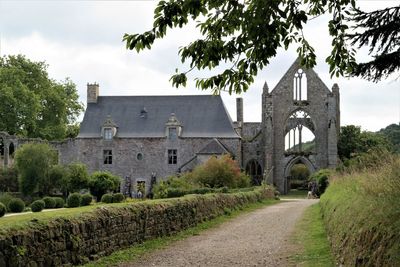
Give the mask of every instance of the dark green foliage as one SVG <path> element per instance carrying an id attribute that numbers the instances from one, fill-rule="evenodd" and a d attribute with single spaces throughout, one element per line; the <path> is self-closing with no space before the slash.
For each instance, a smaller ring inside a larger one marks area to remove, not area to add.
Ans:
<path id="1" fill-rule="evenodd" d="M 81 195 L 81 199 L 80 206 L 86 206 L 90 205 L 93 199 L 93 196 L 90 194 L 89 193 Z"/>
<path id="2" fill-rule="evenodd" d="M 14 167 L 10 167 L 8 168 L 0 168 L 0 192 L 18 192 L 18 175 L 17 171 Z"/>
<path id="3" fill-rule="evenodd" d="M 169 28 L 181 27 L 195 20 L 202 37 L 179 50 L 180 58 L 183 63 L 189 63 L 190 69 L 186 71 L 177 71 L 171 78 L 172 84 L 176 87 L 187 84 L 187 74 L 195 68 L 199 70 L 219 68 L 222 63 L 228 63 L 228 67 L 222 69 L 220 73 L 207 78 L 196 78 L 196 86 L 202 90 L 209 89 L 213 90 L 217 93 L 222 90 L 238 93 L 245 92 L 254 81 L 254 77 L 265 67 L 281 48 L 288 49 L 292 45 L 296 45 L 301 64 L 308 68 L 314 67 L 316 63 L 316 56 L 315 51 L 303 34 L 303 28 L 308 21 L 323 14 L 331 14 L 327 27 L 332 38 L 330 55 L 326 58 L 331 76 L 354 74 L 369 78 L 369 65 L 366 69 L 363 64 L 357 65 L 355 58 L 357 48 L 349 43 L 367 46 L 380 52 L 372 70 L 376 71 L 378 78 L 399 68 L 399 46 L 398 42 L 399 28 L 398 19 L 399 7 L 377 13 L 366 13 L 354 11 L 355 0 L 299 1 L 267 1 L 252 0 L 248 1 L 210 0 L 201 1 L 183 0 L 159 1 L 155 11 L 153 27 L 142 34 L 125 34 L 123 39 L 126 43 L 127 49 L 139 51 L 151 48 L 156 39 L 161 39 L 166 35 Z M 350 21 L 356 20 L 355 29 L 349 27 Z M 359 29 L 361 34 L 353 34 Z"/>
<path id="4" fill-rule="evenodd" d="M 14 196 L 7 192 L 0 192 L 0 203 L 2 203 L 6 208 L 8 207 L 8 203 L 13 199 L 14 199 Z"/>
<path id="5" fill-rule="evenodd" d="M 125 198 L 123 194 L 121 193 L 116 193 L 114 194 L 113 195 L 113 203 L 119 203 L 123 201 L 124 201 Z"/>
<path id="6" fill-rule="evenodd" d="M 62 165 L 57 164 L 50 167 L 48 174 L 47 184 L 48 184 L 49 191 L 53 189 L 61 190 L 65 181 L 67 173 L 67 172 L 66 168 Z"/>
<path id="7" fill-rule="evenodd" d="M 56 203 L 55 199 L 51 197 L 45 197 L 42 199 L 45 203 L 45 208 L 47 209 L 51 209 L 55 207 Z"/>
<path id="8" fill-rule="evenodd" d="M 372 149 L 390 149 L 390 144 L 383 134 L 368 132 L 364 131 L 362 132 L 360 126 L 349 125 L 341 127 L 338 144 L 338 150 L 339 158 L 343 161 L 350 159 L 355 156 L 359 153 L 363 153 L 367 152 Z"/>
<path id="9" fill-rule="evenodd" d="M 0 217 L 3 217 L 5 215 L 6 211 L 7 210 L 5 205 L 4 204 L 0 202 Z"/>
<path id="10" fill-rule="evenodd" d="M 106 203 L 113 203 L 113 195 L 111 194 L 103 194 L 101 198 L 101 202 Z"/>
<path id="11" fill-rule="evenodd" d="M 46 204 L 45 203 L 43 200 L 37 200 L 32 203 L 31 204 L 31 211 L 34 212 L 40 212 L 44 209 Z"/>
<path id="12" fill-rule="evenodd" d="M 359 76 L 363 78 L 377 82 L 400 69 L 400 44 L 398 41 L 400 38 L 400 25 L 399 21 L 400 13 L 400 5 L 370 12 L 365 12 L 355 8 L 350 14 L 348 20 L 355 25 L 348 37 L 351 41 L 351 46 L 357 46 L 358 48 L 369 47 L 369 53 L 374 59 L 365 63 L 358 64 L 353 73 L 355 76 Z"/>
<path id="13" fill-rule="evenodd" d="M 390 141 L 391 145 L 391 151 L 395 152 L 396 153 L 400 153 L 400 124 L 392 124 L 381 130 L 377 133 L 379 133 L 383 135 Z"/>
<path id="14" fill-rule="evenodd" d="M 55 152 L 48 144 L 42 143 L 28 143 L 21 146 L 15 153 L 15 165 L 18 171 L 19 177 L 20 190 L 24 195 L 29 195 L 39 190 L 44 194 L 49 194 L 52 187 L 48 179 L 48 173 L 52 165 L 56 164 L 57 156 Z"/>
<path id="15" fill-rule="evenodd" d="M 19 213 L 25 210 L 25 204 L 23 200 L 18 198 L 13 198 L 15 199 L 10 200 L 8 204 L 8 209 L 10 212 Z"/>
<path id="16" fill-rule="evenodd" d="M 0 58 L 0 103 L 3 103 L 0 107 L 0 129 L 11 134 L 16 134 L 28 137 L 37 137 L 48 140 L 61 139 L 66 138 L 66 133 L 67 125 L 75 122 L 78 116 L 83 109 L 82 105 L 78 100 L 79 97 L 74 83 L 68 79 L 62 82 L 58 82 L 48 77 L 47 66 L 44 62 L 33 62 L 21 55 L 15 56 L 5 56 Z"/>
<path id="17" fill-rule="evenodd" d="M 314 173 L 309 177 L 309 181 L 315 181 L 317 182 L 318 190 L 317 192 L 318 196 L 321 196 L 325 191 L 329 184 L 329 178 L 332 174 L 332 170 L 328 169 L 322 169 Z"/>
<path id="18" fill-rule="evenodd" d="M 101 199 L 101 196 L 106 193 L 109 192 L 115 191 L 119 189 L 120 181 L 121 179 L 117 176 L 114 175 L 109 172 L 103 171 L 97 171 L 99 172 L 94 172 L 90 177 L 89 182 L 89 186 L 91 194 L 95 196 L 97 200 Z"/>
<path id="19" fill-rule="evenodd" d="M 75 192 L 81 189 L 88 188 L 89 176 L 86 165 L 81 163 L 77 163 L 72 163 L 67 166 L 67 172 L 66 177 L 63 183 L 63 188 L 68 192 Z"/>
<path id="20" fill-rule="evenodd" d="M 81 200 L 81 194 L 77 193 L 73 193 L 69 195 L 67 199 L 67 205 L 69 208 L 78 207 L 80 206 Z"/>
<path id="21" fill-rule="evenodd" d="M 63 198 L 59 197 L 54 197 L 55 203 L 55 207 L 53 208 L 63 208 L 65 204 L 65 202 Z"/>

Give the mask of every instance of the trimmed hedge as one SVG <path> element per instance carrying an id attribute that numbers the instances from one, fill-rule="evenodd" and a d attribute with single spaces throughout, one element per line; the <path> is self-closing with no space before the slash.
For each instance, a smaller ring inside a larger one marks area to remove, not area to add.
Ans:
<path id="1" fill-rule="evenodd" d="M 125 198 L 123 194 L 121 193 L 117 193 L 113 194 L 113 203 L 118 203 L 122 202 Z"/>
<path id="2" fill-rule="evenodd" d="M 77 193 L 73 193 L 69 195 L 67 199 L 67 205 L 69 208 L 78 207 L 80 206 L 81 200 L 81 194 Z"/>
<path id="3" fill-rule="evenodd" d="M 113 201 L 113 195 L 111 194 L 104 194 L 101 198 L 101 202 L 106 203 L 112 203 Z"/>
<path id="4" fill-rule="evenodd" d="M 81 200 L 80 205 L 82 206 L 86 206 L 90 205 L 93 199 L 93 196 L 90 194 L 89 193 L 81 195 Z"/>
<path id="5" fill-rule="evenodd" d="M 55 207 L 56 203 L 54 199 L 55 198 L 49 197 L 45 197 L 41 200 L 43 200 L 45 204 L 45 208 L 47 209 L 51 209 Z"/>
<path id="6" fill-rule="evenodd" d="M 38 200 L 34 201 L 31 205 L 31 211 L 34 212 L 41 212 L 45 207 L 46 203 L 42 200 Z"/>
<path id="7" fill-rule="evenodd" d="M 53 208 L 63 208 L 65 204 L 65 202 L 63 198 L 59 197 L 54 197 L 55 203 L 55 207 Z"/>
<path id="8" fill-rule="evenodd" d="M 0 202 L 0 217 L 3 217 L 5 215 L 6 211 L 6 206 L 4 204 Z"/>
<path id="9" fill-rule="evenodd" d="M 10 212 L 19 213 L 25 210 L 25 204 L 23 200 L 18 198 L 13 198 L 8 204 L 8 209 Z"/>
<path id="10" fill-rule="evenodd" d="M 224 214 L 229 209 L 234 209 L 266 199 L 274 199 L 274 194 L 272 188 L 261 188 L 255 191 L 230 194 L 193 195 L 175 199 L 129 203 L 119 206 L 106 206 L 100 207 L 91 212 L 84 213 L 73 217 L 55 218 L 45 223 L 41 222 L 31 223 L 22 231 L 17 231 L 10 229 L 0 233 L 0 246 L 3 250 L 0 254 L 0 262 L 7 266 L 55 266 L 84 264 L 90 260 L 94 260 L 118 250 L 140 243 L 146 240 L 173 234 Z"/>

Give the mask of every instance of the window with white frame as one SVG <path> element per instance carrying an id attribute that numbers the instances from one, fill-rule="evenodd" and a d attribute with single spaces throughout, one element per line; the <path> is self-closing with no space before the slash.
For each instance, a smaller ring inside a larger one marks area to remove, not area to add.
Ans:
<path id="1" fill-rule="evenodd" d="M 112 128 L 104 128 L 103 133 L 105 141 L 106 140 L 112 140 L 113 136 L 113 133 Z"/>

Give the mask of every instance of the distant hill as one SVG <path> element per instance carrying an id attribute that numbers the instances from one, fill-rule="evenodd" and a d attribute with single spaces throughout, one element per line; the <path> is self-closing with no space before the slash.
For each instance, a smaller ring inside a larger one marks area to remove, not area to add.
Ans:
<path id="1" fill-rule="evenodd" d="M 400 124 L 390 124 L 390 125 L 385 128 L 384 128 L 377 132 L 378 133 L 383 135 L 392 143 L 393 147 L 392 147 L 394 152 L 399 153 L 400 153 Z"/>

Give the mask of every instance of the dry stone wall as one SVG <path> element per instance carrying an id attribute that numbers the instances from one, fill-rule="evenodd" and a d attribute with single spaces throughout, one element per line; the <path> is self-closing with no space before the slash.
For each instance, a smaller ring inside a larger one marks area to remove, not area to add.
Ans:
<path id="1" fill-rule="evenodd" d="M 253 191 L 232 194 L 194 195 L 176 199 L 150 201 L 128 204 L 124 206 L 102 206 L 92 212 L 72 218 L 57 218 L 49 222 L 32 221 L 25 229 L 11 230 L 0 233 L 0 266 L 28 266 L 32 267 L 49 266 L 67 266 L 81 264 L 94 260 L 120 249 L 137 244 L 149 239 L 173 234 L 202 222 L 223 214 L 226 209 L 233 209 L 251 203 L 274 197 L 273 189 L 266 188 Z"/>

